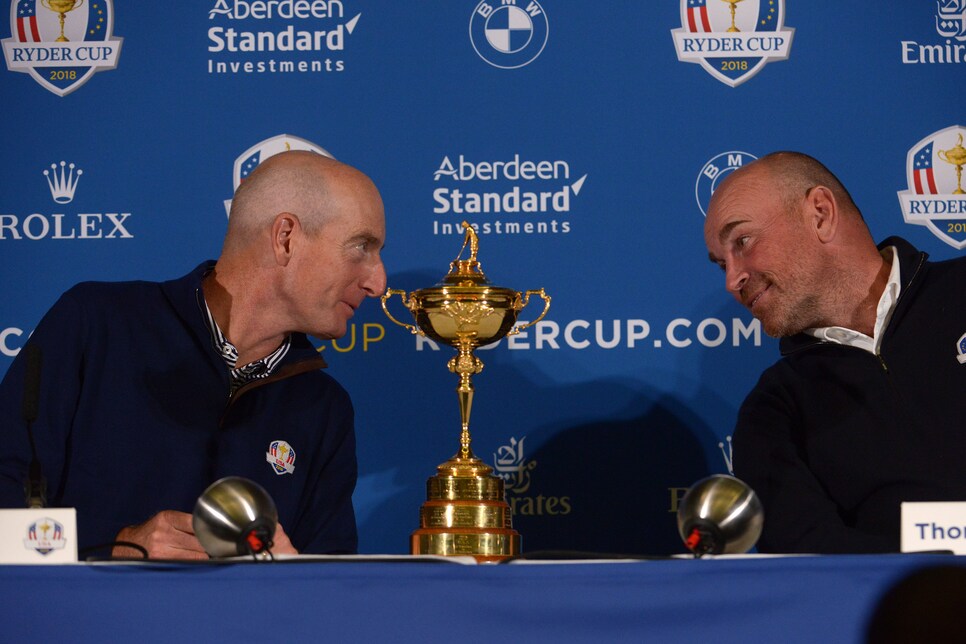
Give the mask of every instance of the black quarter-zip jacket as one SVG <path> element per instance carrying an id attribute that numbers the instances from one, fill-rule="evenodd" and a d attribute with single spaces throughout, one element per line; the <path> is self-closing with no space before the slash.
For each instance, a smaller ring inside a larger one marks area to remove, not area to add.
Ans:
<path id="1" fill-rule="evenodd" d="M 966 257 L 940 262 L 928 262 L 927 256 L 899 237 L 890 237 L 879 248 L 895 246 L 900 268 L 901 289 L 894 313 L 883 334 L 878 355 L 853 347 L 826 342 L 804 333 L 780 341 L 781 359 L 765 372 L 740 409 L 734 436 L 734 473 L 752 487 L 762 500 L 766 519 L 759 545 L 760 552 L 808 552 L 819 553 L 899 551 L 901 501 L 966 501 L 966 365 L 958 361 L 958 347 L 966 331 Z"/>

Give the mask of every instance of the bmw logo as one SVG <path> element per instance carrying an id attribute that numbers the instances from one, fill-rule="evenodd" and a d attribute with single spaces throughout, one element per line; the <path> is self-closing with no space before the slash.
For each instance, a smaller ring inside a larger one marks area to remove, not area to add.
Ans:
<path id="1" fill-rule="evenodd" d="M 510 1 L 496 6 L 485 0 L 478 4 L 472 15 L 470 23 L 470 36 L 472 45 L 479 56 L 489 64 L 502 69 L 511 69 L 525 66 L 538 57 L 546 44 L 549 32 L 549 27 L 545 12 L 537 0 L 523 0 L 526 4 L 522 6 Z"/>

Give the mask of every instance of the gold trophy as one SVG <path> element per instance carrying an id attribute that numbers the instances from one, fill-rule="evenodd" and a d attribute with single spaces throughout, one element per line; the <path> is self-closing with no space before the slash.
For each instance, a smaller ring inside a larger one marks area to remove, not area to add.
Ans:
<path id="1" fill-rule="evenodd" d="M 727 30 L 727 32 L 737 32 L 741 31 L 736 27 L 735 19 L 736 11 L 736 4 L 743 0 L 723 0 L 728 3 L 729 3 L 730 7 L 731 19 L 731 26 Z"/>
<path id="2" fill-rule="evenodd" d="M 963 141 L 963 136 L 961 132 L 958 137 L 957 145 L 948 150 L 938 150 L 938 155 L 941 160 L 956 166 L 957 187 L 952 194 L 966 194 L 962 187 L 962 177 L 963 165 L 966 164 L 966 148 L 962 145 Z"/>
<path id="3" fill-rule="evenodd" d="M 492 286 L 486 278 L 477 259 L 479 240 L 474 229 L 464 220 L 465 237 L 463 245 L 445 278 L 435 286 L 414 291 L 407 296 L 404 290 L 388 289 L 381 299 L 383 310 L 391 321 L 417 334 L 456 348 L 459 353 L 448 361 L 448 369 L 459 376 L 458 394 L 462 426 L 459 452 L 437 467 L 437 473 L 427 480 L 427 500 L 420 508 L 420 527 L 411 534 L 411 554 L 470 555 L 481 561 L 498 561 L 520 553 L 520 535 L 512 527 L 512 515 L 504 494 L 504 480 L 492 474 L 493 469 L 472 454 L 469 424 L 474 392 L 471 376 L 481 372 L 484 363 L 472 353 L 476 348 L 515 334 L 543 319 L 549 308 L 551 299 L 542 289 L 520 292 Z M 531 294 L 544 300 L 543 312 L 534 321 L 515 327 L 517 314 L 528 305 Z M 399 322 L 388 310 L 386 303 L 396 293 L 415 318 L 415 326 Z M 460 259 L 468 245 L 470 253 L 469 259 Z"/>
<path id="4" fill-rule="evenodd" d="M 60 28 L 60 35 L 55 42 L 69 42 L 64 33 L 65 21 L 65 14 L 83 5 L 84 0 L 41 0 L 41 4 L 48 9 L 59 14 Z"/>

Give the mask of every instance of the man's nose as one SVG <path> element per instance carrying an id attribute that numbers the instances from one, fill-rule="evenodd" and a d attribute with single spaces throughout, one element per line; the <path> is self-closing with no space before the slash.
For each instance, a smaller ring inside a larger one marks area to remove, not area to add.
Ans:
<path id="1" fill-rule="evenodd" d="M 729 264 L 726 269 L 726 289 L 736 295 L 740 294 L 741 290 L 748 281 L 748 273 L 739 264 Z"/>
<path id="2" fill-rule="evenodd" d="M 371 270 L 361 285 L 369 297 L 377 297 L 382 295 L 386 289 L 387 283 L 387 277 L 384 265 L 380 258 Z"/>

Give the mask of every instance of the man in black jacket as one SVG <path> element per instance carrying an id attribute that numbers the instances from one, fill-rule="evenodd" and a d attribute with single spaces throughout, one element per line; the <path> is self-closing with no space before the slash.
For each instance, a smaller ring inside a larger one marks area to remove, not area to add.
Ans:
<path id="1" fill-rule="evenodd" d="M 765 371 L 741 407 L 734 437 L 734 472 L 756 490 L 765 508 L 765 525 L 758 549 L 764 552 L 878 552 L 898 550 L 901 501 L 966 501 L 966 348 L 966 258 L 934 263 L 902 239 L 891 237 L 877 247 L 855 203 L 837 178 L 817 160 L 800 153 L 779 151 L 732 173 L 714 193 L 704 228 L 710 258 L 724 270 L 727 290 L 752 312 L 769 335 L 780 338 L 781 360 Z"/>

